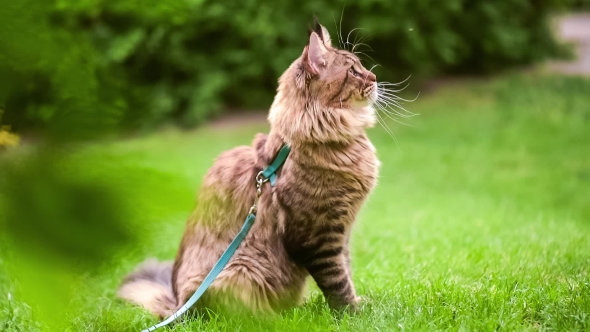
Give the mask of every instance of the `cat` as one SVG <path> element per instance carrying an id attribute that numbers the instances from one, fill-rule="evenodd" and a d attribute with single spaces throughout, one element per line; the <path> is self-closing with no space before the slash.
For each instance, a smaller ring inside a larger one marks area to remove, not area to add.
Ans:
<path id="1" fill-rule="evenodd" d="M 264 185 L 256 222 L 228 264 L 194 307 L 258 313 L 273 313 L 302 303 L 307 276 L 313 277 L 331 308 L 357 310 L 360 300 L 352 283 L 349 247 L 350 232 L 358 212 L 377 182 L 379 164 L 375 149 L 364 131 L 376 123 L 374 103 L 378 98 L 376 76 L 364 67 L 354 53 L 333 47 L 328 31 L 316 19 L 314 28 L 309 31 L 309 40 L 302 53 L 280 77 L 277 92 L 268 115 L 270 133 L 256 135 L 252 145 L 234 148 L 221 154 L 204 178 L 195 209 L 187 221 L 180 247 L 174 262 L 146 261 L 127 277 L 117 293 L 120 297 L 140 305 L 161 318 L 172 314 L 192 295 L 240 229 L 256 195 L 255 176 L 270 164 L 285 143 L 291 147 L 291 153 L 277 175 L 276 186 Z"/>

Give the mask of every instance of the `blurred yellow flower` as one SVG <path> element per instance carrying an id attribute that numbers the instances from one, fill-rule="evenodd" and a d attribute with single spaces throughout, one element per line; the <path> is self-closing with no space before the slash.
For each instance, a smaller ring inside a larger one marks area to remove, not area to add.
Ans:
<path id="1" fill-rule="evenodd" d="M 18 145 L 20 141 L 20 137 L 19 136 L 15 134 L 10 132 L 10 130 L 9 126 L 3 126 L 1 127 L 0 128 L 0 149 L 2 149 L 16 146 Z"/>

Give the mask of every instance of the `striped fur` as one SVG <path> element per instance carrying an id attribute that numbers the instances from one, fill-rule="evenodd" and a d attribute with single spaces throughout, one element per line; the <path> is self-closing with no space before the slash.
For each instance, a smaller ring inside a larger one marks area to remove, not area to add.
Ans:
<path id="1" fill-rule="evenodd" d="M 257 134 L 252 146 L 239 147 L 222 153 L 204 178 L 197 205 L 187 224 L 173 267 L 163 282 L 161 275 L 137 271 L 126 280 L 119 293 L 124 298 L 144 306 L 161 318 L 186 302 L 240 229 L 255 195 L 254 176 L 273 160 L 283 143 L 288 143 L 293 150 L 279 173 L 275 188 L 265 185 L 256 222 L 235 255 L 196 306 L 196 310 L 203 308 L 237 311 L 269 313 L 302 303 L 306 277 L 312 275 L 332 308 L 356 307 L 358 300 L 352 281 L 350 265 L 349 242 L 352 227 L 359 210 L 376 183 L 379 165 L 374 148 L 365 133 L 365 129 L 375 124 L 375 113 L 371 105 L 376 93 L 376 77 L 364 68 L 355 54 L 333 48 L 327 30 L 319 24 L 310 34 L 310 40 L 303 53 L 280 78 L 278 91 L 269 113 L 270 134 Z M 168 282 L 172 287 L 158 287 L 157 299 L 139 293 L 151 284 Z"/>

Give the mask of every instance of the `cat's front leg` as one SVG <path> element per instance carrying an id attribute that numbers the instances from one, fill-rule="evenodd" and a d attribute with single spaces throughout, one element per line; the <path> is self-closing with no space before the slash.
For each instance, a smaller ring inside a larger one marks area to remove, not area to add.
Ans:
<path id="1" fill-rule="evenodd" d="M 352 279 L 352 270 L 351 266 L 350 249 L 350 233 L 348 233 L 345 238 L 345 243 L 343 248 L 343 252 L 346 264 L 347 272 L 350 278 Z M 358 305 L 362 300 L 361 296 L 357 296 L 355 300 L 355 304 Z"/>
<path id="2" fill-rule="evenodd" d="M 296 227 L 289 229 L 285 232 L 284 243 L 290 258 L 309 272 L 324 295 L 331 308 L 339 310 L 348 306 L 351 310 L 356 310 L 358 299 L 350 276 L 345 237 L 345 227 L 338 224 L 316 228 L 312 233 Z M 297 224 L 292 222 L 287 224 L 291 226 Z"/>
<path id="3" fill-rule="evenodd" d="M 319 260 L 310 262 L 306 267 L 309 272 L 316 282 L 318 286 L 322 291 L 327 301 L 331 308 L 339 310 L 348 307 L 354 311 L 357 309 L 357 303 L 358 299 L 346 265 L 345 255 L 341 254 L 330 260 Z"/>
<path id="4" fill-rule="evenodd" d="M 321 241 L 303 264 L 314 279 L 324 295 L 331 308 L 339 310 L 347 307 L 354 311 L 357 309 L 358 298 L 356 294 L 349 270 L 349 259 L 345 253 L 349 251 L 345 246 L 345 241 L 336 241 L 341 243 L 336 244 L 330 241 L 325 242 Z"/>
<path id="5" fill-rule="evenodd" d="M 343 248 L 343 252 L 345 260 L 348 275 L 352 278 L 351 260 L 350 257 L 350 244 L 349 246 L 350 240 L 350 232 L 349 232 L 345 234 L 345 240 Z"/>
<path id="6" fill-rule="evenodd" d="M 339 310 L 347 307 L 352 310 L 356 311 L 358 300 L 351 277 L 348 250 L 349 221 L 338 218 L 339 214 L 327 219 L 311 222 L 297 221 L 301 220 L 311 220 L 312 216 L 302 215 L 295 215 L 292 209 L 289 214 L 290 218 L 285 224 L 286 226 L 282 241 L 288 254 L 293 261 L 307 270 L 323 293 L 331 308 Z"/>

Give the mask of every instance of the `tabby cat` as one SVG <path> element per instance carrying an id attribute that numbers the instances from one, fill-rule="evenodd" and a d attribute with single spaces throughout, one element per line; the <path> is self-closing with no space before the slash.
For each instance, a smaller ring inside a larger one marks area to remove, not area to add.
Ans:
<path id="1" fill-rule="evenodd" d="M 185 303 L 197 288 L 240 229 L 256 195 L 255 176 L 271 162 L 284 143 L 288 144 L 292 151 L 279 173 L 275 187 L 265 183 L 260 201 L 256 222 L 228 264 L 194 307 L 269 313 L 302 303 L 306 279 L 309 274 L 313 277 L 331 307 L 356 309 L 359 302 L 351 277 L 349 242 L 352 225 L 361 206 L 376 184 L 379 164 L 374 147 L 364 132 L 376 122 L 373 104 L 377 99 L 376 75 L 364 68 L 355 53 L 333 47 L 327 29 L 316 21 L 302 54 L 280 77 L 278 90 L 268 116 L 271 127 L 269 134 L 258 134 L 251 146 L 238 147 L 221 154 L 205 177 L 199 193 L 197 206 L 187 223 L 175 262 L 146 261 L 126 278 L 118 293 L 120 297 L 141 305 L 160 317 L 168 316 Z"/>

